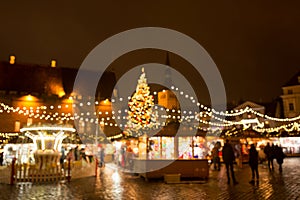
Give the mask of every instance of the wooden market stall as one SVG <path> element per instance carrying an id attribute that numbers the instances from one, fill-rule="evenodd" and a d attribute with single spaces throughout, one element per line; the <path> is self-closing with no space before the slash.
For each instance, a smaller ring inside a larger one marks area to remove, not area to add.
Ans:
<path id="1" fill-rule="evenodd" d="M 188 128 L 190 127 L 184 127 L 181 131 L 176 134 L 179 124 L 170 124 L 153 136 L 149 136 L 145 134 L 139 138 L 138 145 L 138 156 L 133 159 L 133 171 L 137 173 L 141 176 L 147 179 L 150 178 L 161 178 L 169 174 L 179 174 L 183 178 L 192 178 L 207 179 L 209 175 L 209 166 L 207 156 L 208 150 L 204 136 L 204 132 L 194 130 L 194 135 L 191 135 L 193 131 Z"/>

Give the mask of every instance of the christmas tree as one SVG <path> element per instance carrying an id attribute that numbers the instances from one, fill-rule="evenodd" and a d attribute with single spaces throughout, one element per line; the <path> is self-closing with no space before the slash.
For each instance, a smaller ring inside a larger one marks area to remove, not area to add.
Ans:
<path id="1" fill-rule="evenodd" d="M 154 120 L 155 119 L 155 115 L 153 114 L 152 109 L 154 105 L 154 98 L 150 93 L 150 88 L 147 83 L 146 75 L 144 71 L 144 68 L 142 68 L 142 73 L 138 81 L 137 87 L 135 92 L 129 101 L 128 105 L 129 109 L 128 113 L 127 132 L 129 136 L 140 136 L 142 135 L 156 124 Z"/>

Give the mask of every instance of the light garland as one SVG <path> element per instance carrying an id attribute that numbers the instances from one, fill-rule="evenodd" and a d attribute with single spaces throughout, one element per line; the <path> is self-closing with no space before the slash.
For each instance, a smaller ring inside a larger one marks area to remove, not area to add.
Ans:
<path id="1" fill-rule="evenodd" d="M 20 129 L 20 132 L 35 131 L 46 131 L 50 130 L 59 131 L 65 131 L 76 132 L 76 129 L 68 127 L 52 126 L 48 127 L 50 126 L 33 126 L 31 127 L 25 127 Z"/>
<path id="2" fill-rule="evenodd" d="M 227 127 L 244 124 L 240 121 L 232 121 L 220 118 L 218 116 L 232 117 L 241 115 L 247 113 L 251 113 L 258 117 L 268 120 L 278 122 L 292 122 L 292 123 L 271 128 L 252 127 L 253 129 L 261 132 L 275 132 L 283 129 L 287 131 L 291 130 L 291 124 L 297 124 L 296 121 L 300 119 L 300 115 L 296 117 L 290 118 L 277 118 L 268 116 L 258 112 L 248 107 L 239 110 L 221 111 L 217 111 L 206 106 L 205 105 L 195 101 L 193 97 L 181 91 L 178 93 L 183 96 L 187 99 L 191 101 L 191 103 L 196 104 L 200 108 L 204 110 L 203 112 L 194 113 L 194 115 L 191 111 L 187 111 L 173 110 L 165 109 L 167 112 L 176 113 L 183 115 L 177 117 L 170 115 L 155 116 L 167 119 L 172 119 L 177 120 L 183 123 L 188 122 L 195 120 L 199 123 L 215 126 L 222 127 Z M 65 121 L 82 120 L 87 122 L 96 123 L 100 121 L 110 121 L 112 119 L 126 119 L 126 117 L 121 118 L 120 116 L 116 116 L 117 113 L 111 112 L 100 112 L 102 111 L 91 113 L 80 113 L 80 117 L 77 113 L 73 114 L 69 112 L 57 112 L 53 113 L 53 110 L 56 109 L 60 110 L 64 108 L 81 107 L 85 105 L 88 106 L 94 106 L 90 101 L 84 103 L 80 102 L 76 104 L 71 105 L 67 104 L 54 106 L 54 105 L 45 106 L 29 107 L 19 107 L 15 108 L 7 105 L 3 103 L 0 103 L 0 108 L 1 106 L 0 113 L 8 112 L 6 113 L 14 113 L 37 119 L 49 121 Z M 213 122 L 206 120 L 201 119 L 197 115 L 201 115 L 201 113 L 208 117 L 213 118 L 222 123 Z M 110 126 L 115 126 L 126 127 L 126 124 L 118 123 L 108 123 L 106 122 L 105 125 Z M 119 100 L 121 102 L 127 99 L 122 97 L 118 99 L 113 99 L 110 101 L 115 102 Z M 118 110 L 118 114 L 125 113 L 129 112 L 125 109 L 126 110 Z M 104 117 L 99 117 L 99 115 L 114 115 L 110 118 Z M 172 86 L 171 89 L 179 91 L 179 89 Z M 95 105 L 99 105 L 99 101 L 95 101 Z M 165 124 L 163 123 L 159 124 L 156 125 L 161 126 Z M 153 109 L 158 109 L 156 105 Z M 130 100 L 130 97 L 126 98 Z M 164 108 L 159 108 L 163 110 Z M 295 129 L 298 131 L 300 129 Z M 187 116 L 185 115 L 190 114 Z"/>
<path id="3" fill-rule="evenodd" d="M 107 138 L 108 140 L 117 139 L 124 137 L 123 136 L 123 134 L 121 133 L 116 135 L 108 137 Z"/>
<path id="4" fill-rule="evenodd" d="M 279 132 L 280 130 L 284 130 L 288 132 L 296 131 L 300 131 L 300 128 L 299 123 L 295 122 L 285 125 L 282 125 L 277 127 L 269 128 L 264 128 L 254 127 L 253 129 L 258 132 L 265 132 L 269 133 L 274 132 Z"/>
<path id="5" fill-rule="evenodd" d="M 14 108 L 3 103 L 1 103 L 0 106 L 2 106 L 6 111 L 17 112 L 26 116 L 53 121 L 56 120 L 66 121 L 73 120 L 80 120 L 89 121 L 93 120 L 97 124 L 98 122 L 98 118 L 81 118 L 76 112 L 73 118 L 70 113 L 61 113 L 61 117 L 57 112 L 52 115 L 39 114 L 40 111 L 37 109 L 37 114 L 32 114 L 34 113 L 28 114 L 35 109 L 31 107 L 28 111 L 24 106 L 22 109 L 20 107 Z M 226 127 L 243 124 L 239 121 L 231 121 L 220 118 L 214 115 L 210 112 L 204 111 L 206 115 L 218 120 L 223 123 L 217 123 L 205 120 L 202 120 L 196 115 L 195 119 L 200 123 L 221 127 Z M 288 124 L 287 125 L 283 125 L 276 127 L 263 129 L 261 128 L 253 127 L 253 129 L 259 132 L 277 132 L 282 129 L 288 130 L 288 128 L 292 125 Z M 271 120 L 275 118 L 270 118 L 266 115 L 259 113 L 247 107 L 246 110 L 261 117 L 265 117 Z M 195 117 L 192 115 L 190 116 L 178 116 L 177 120 L 181 119 L 182 122 L 190 120 Z M 282 122 L 288 122 L 293 120 L 297 120 L 300 116 L 292 118 L 276 120 Z M 190 111 L 171 110 L 172 114 L 173 113 L 177 113 L 184 114 L 190 113 Z M 125 124 L 110 123 L 110 124 L 106 123 L 106 125 L 114 126 L 125 127 Z M 172 115 L 163 115 L 159 116 L 166 119 L 170 119 Z M 110 120 L 110 118 L 104 117 L 99 118 L 99 122 L 100 121 Z M 42 110 L 48 109 L 46 106 L 40 106 L 36 107 Z M 99 111 L 98 114 L 112 115 L 108 112 L 103 112 Z M 120 110 L 118 112 L 119 114 L 128 112 L 126 108 L 124 111 Z M 112 116 L 112 119 L 120 119 L 120 116 Z M 86 115 L 88 116 L 91 114 L 85 113 L 81 113 L 82 116 Z M 156 125 L 160 126 L 166 125 L 162 123 Z M 98 116 L 96 112 L 91 115 Z M 155 105 L 154 108 L 159 109 Z M 4 110 L 0 110 L 1 114 Z M 127 118 L 123 116 L 123 120 Z M 200 112 L 199 115 L 202 113 L 203 115 L 203 112 Z M 62 108 L 59 105 L 58 108 Z M 168 112 L 170 110 L 166 109 Z M 44 113 L 47 111 L 43 111 Z M 200 126 L 197 127 L 200 128 Z M 159 108 L 162 109 L 164 108 Z"/>
<path id="6" fill-rule="evenodd" d="M 34 109 L 33 107 L 27 108 L 28 107 L 19 108 L 21 107 L 14 108 L 3 103 L 0 103 L 0 106 L 3 107 L 3 110 L 0 110 L 0 113 L 3 113 L 5 111 L 8 113 L 12 112 L 15 113 L 21 114 L 25 116 L 48 120 L 50 119 L 51 121 L 56 120 L 74 120 L 74 117 L 76 117 L 77 113 L 75 113 L 73 118 L 71 113 L 60 113 L 61 117 L 57 111 L 55 114 L 49 113 L 46 112 L 47 106 L 39 106 Z M 283 122 L 288 122 L 300 120 L 300 115 L 296 117 L 290 118 L 284 118 L 284 119 L 272 117 L 260 113 L 256 111 L 251 108 L 247 107 L 244 109 L 227 111 L 224 113 L 223 111 L 219 112 L 205 106 L 203 104 L 197 103 L 197 105 L 204 109 L 206 114 L 217 119 L 221 119 L 212 114 L 213 113 L 217 115 L 226 116 L 237 116 L 241 115 L 245 113 L 251 113 L 258 116 L 272 121 Z M 227 121 L 226 119 L 227 122 L 232 124 L 232 125 L 237 123 L 233 121 Z M 61 109 L 64 107 L 60 105 L 59 105 L 55 107 L 59 108 L 57 109 Z M 180 110 L 172 110 L 172 112 L 177 113 L 175 112 L 180 113 Z M 53 110 L 55 106 L 51 105 L 48 107 Z M 85 104 L 90 106 L 92 105 L 89 101 Z M 67 103 L 64 108 L 68 108 L 70 107 Z M 40 110 L 44 110 L 42 115 L 41 113 L 40 115 Z M 83 106 L 83 103 L 79 103 L 79 106 Z M 123 101 L 123 98 L 120 98 L 120 101 Z M 98 105 L 98 101 L 96 101 L 95 104 Z M 76 107 L 76 104 L 73 104 L 73 107 Z M 106 115 L 110 114 L 107 112 L 105 112 Z M 98 114 L 102 114 L 101 110 Z M 81 113 L 81 115 L 85 115 L 85 113 Z M 117 100 L 112 100 L 113 103 Z M 90 115 L 87 112 L 86 115 Z M 168 108 L 166 111 L 169 112 Z M 210 112 L 208 111 L 213 110 Z M 94 115 L 96 115 L 95 112 Z M 182 95 L 184 94 L 183 92 Z M 35 114 L 34 112 L 35 109 Z"/>

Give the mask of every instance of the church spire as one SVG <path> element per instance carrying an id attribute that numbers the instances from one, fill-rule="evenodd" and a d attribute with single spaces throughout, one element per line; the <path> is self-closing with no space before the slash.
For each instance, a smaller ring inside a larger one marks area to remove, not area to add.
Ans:
<path id="1" fill-rule="evenodd" d="M 166 56 L 166 60 L 165 64 L 167 67 L 165 71 L 165 79 L 164 83 L 166 87 L 170 88 L 172 85 L 171 71 L 170 67 L 171 67 L 170 63 L 169 52 L 167 52 Z"/>

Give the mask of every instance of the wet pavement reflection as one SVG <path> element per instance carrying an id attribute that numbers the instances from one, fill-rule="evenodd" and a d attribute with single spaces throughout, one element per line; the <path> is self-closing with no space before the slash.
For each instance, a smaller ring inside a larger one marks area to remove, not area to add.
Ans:
<path id="1" fill-rule="evenodd" d="M 220 171 L 210 171 L 210 177 L 208 181 L 195 182 L 191 181 L 186 183 L 172 184 L 167 184 L 160 180 L 154 180 L 146 181 L 138 176 L 121 172 L 114 164 L 108 164 L 100 170 L 101 174 L 97 177 L 92 177 L 73 180 L 70 183 L 66 182 L 37 184 L 27 183 L 16 184 L 12 186 L 3 184 L 0 185 L 1 193 L 0 199 L 30 199 L 34 200 L 53 199 L 126 199 L 169 199 L 262 199 L 300 199 L 300 173 L 299 169 L 300 163 L 300 158 L 289 158 L 285 160 L 283 167 L 283 172 L 279 173 L 278 168 L 272 172 L 269 171 L 266 165 L 259 165 L 260 177 L 260 182 L 252 185 L 249 182 L 251 175 L 250 169 L 246 163 L 242 168 L 236 168 L 236 174 L 239 184 L 237 185 L 228 185 L 226 177 L 225 167 L 223 165 Z"/>

